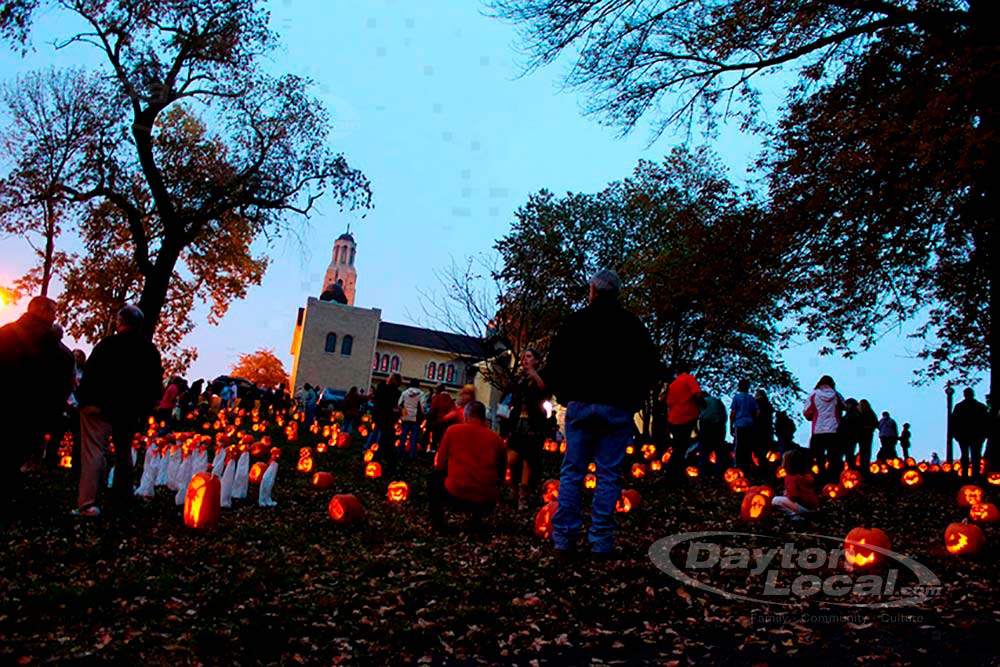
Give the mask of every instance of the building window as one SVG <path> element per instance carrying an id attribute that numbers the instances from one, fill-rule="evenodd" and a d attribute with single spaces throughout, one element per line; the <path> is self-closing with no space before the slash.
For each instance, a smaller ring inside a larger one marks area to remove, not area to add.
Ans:
<path id="1" fill-rule="evenodd" d="M 431 360 L 428 365 L 426 376 L 428 380 L 434 380 L 435 378 L 437 363 Z"/>
<path id="2" fill-rule="evenodd" d="M 380 371 L 384 373 L 388 372 L 390 362 L 390 358 L 388 354 L 384 354 L 381 358 L 380 365 Z"/>
<path id="3" fill-rule="evenodd" d="M 331 332 L 326 336 L 325 351 L 328 352 L 336 352 L 337 339 L 337 335 Z"/>
<path id="4" fill-rule="evenodd" d="M 455 376 L 456 372 L 454 364 L 448 364 L 447 369 L 447 381 L 450 385 L 455 383 Z"/>
<path id="5" fill-rule="evenodd" d="M 353 337 L 349 335 L 345 335 L 342 341 L 341 354 L 345 356 L 349 356 L 352 354 L 353 342 Z"/>
<path id="6" fill-rule="evenodd" d="M 399 356 L 393 354 L 391 362 L 391 371 L 394 373 L 399 372 L 400 366 L 401 361 Z"/>
<path id="7" fill-rule="evenodd" d="M 379 365 L 380 355 L 376 353 L 374 356 L 372 369 L 373 371 L 377 371 L 379 367 Z"/>
<path id="8" fill-rule="evenodd" d="M 356 253 L 356 249 L 355 248 L 351 248 L 350 255 L 350 259 L 349 263 L 352 267 L 354 265 Z"/>
<path id="9" fill-rule="evenodd" d="M 437 380 L 442 382 L 445 380 L 446 366 L 443 362 L 438 366 L 437 375 Z"/>

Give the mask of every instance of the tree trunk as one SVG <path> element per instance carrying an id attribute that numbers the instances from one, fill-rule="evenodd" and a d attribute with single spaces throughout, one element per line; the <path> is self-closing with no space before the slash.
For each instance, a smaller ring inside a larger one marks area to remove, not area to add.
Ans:
<path id="1" fill-rule="evenodd" d="M 170 283 L 181 249 L 176 247 L 166 239 L 161 248 L 153 267 L 153 271 L 145 277 L 143 288 L 138 305 L 144 316 L 144 334 L 148 339 L 152 339 L 164 308 Z"/>
<path id="2" fill-rule="evenodd" d="M 40 295 L 44 297 L 48 297 L 48 291 L 51 280 L 53 268 L 54 243 L 55 231 L 55 210 L 51 201 L 45 201 L 43 205 L 43 211 L 45 218 L 45 246 L 43 258 L 42 274 L 40 288 Z"/>

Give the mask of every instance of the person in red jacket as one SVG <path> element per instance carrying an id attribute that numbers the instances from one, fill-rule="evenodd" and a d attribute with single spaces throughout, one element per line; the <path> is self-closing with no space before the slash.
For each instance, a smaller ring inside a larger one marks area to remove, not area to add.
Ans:
<path id="1" fill-rule="evenodd" d="M 784 479 L 785 489 L 785 495 L 773 497 L 772 504 L 780 509 L 794 520 L 800 520 L 805 518 L 807 514 L 819 508 L 819 500 L 815 491 L 815 481 L 809 468 L 810 458 L 803 449 L 798 448 L 786 452 L 782 460 L 782 464 L 787 473 Z"/>
<path id="2" fill-rule="evenodd" d="M 429 491 L 430 516 L 433 529 L 442 533 L 446 527 L 445 507 L 473 514 L 473 522 L 478 524 L 495 506 L 499 489 L 504 482 L 506 470 L 506 450 L 503 440 L 486 425 L 486 408 L 482 402 L 472 401 L 465 406 L 465 422 L 451 427 L 445 432 L 436 456 Z"/>

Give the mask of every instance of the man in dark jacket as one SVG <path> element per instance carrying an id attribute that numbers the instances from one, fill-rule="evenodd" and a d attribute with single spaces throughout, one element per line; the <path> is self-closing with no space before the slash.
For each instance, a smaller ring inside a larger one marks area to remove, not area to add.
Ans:
<path id="1" fill-rule="evenodd" d="M 964 399 L 954 407 L 951 417 L 950 425 L 952 437 L 958 442 L 961 452 L 962 474 L 967 477 L 978 477 L 980 473 L 982 447 L 988 434 L 989 426 L 989 412 L 985 405 L 974 398 L 974 392 L 972 388 L 965 388 L 964 393 Z"/>
<path id="2" fill-rule="evenodd" d="M 554 544 L 560 559 L 567 559 L 581 531 L 580 490 L 590 462 L 595 462 L 597 480 L 592 509 L 592 519 L 589 537 L 592 552 L 599 558 L 609 556 L 613 550 L 616 504 L 620 496 L 620 469 L 635 427 L 634 414 L 641 407 L 653 383 L 658 361 L 656 350 L 643 323 L 619 304 L 620 279 L 613 271 L 603 270 L 590 279 L 590 305 L 568 317 L 551 344 L 547 365 L 542 374 L 546 384 L 566 408 L 565 426 L 567 447 L 561 470 L 558 509 L 552 520 Z"/>
<path id="3" fill-rule="evenodd" d="M 49 298 L 38 296 L 30 300 L 26 313 L 17 320 L 0 328 L 0 420 L 3 424 L 3 453 L 8 463 L 0 466 L 0 488 L 7 489 L 8 498 L 19 496 L 21 481 L 20 469 L 32 453 L 39 451 L 44 433 L 57 430 L 59 415 L 72 388 L 73 376 L 73 356 L 61 346 L 59 337 L 53 328 L 56 314 L 56 303 Z"/>
<path id="4" fill-rule="evenodd" d="M 376 388 L 373 397 L 372 417 L 379 434 L 377 457 L 384 469 L 383 473 L 390 477 L 395 471 L 397 462 L 396 441 L 396 424 L 400 416 L 399 402 L 401 394 L 400 388 L 402 381 L 400 373 L 393 373 L 390 377 Z"/>
<path id="5" fill-rule="evenodd" d="M 111 439 L 115 445 L 115 467 L 113 498 L 116 510 L 127 510 L 133 499 L 131 448 L 135 434 L 153 411 L 162 391 L 163 372 L 160 355 L 154 344 L 143 336 L 143 312 L 132 305 L 120 309 L 117 319 L 117 333 L 100 341 L 93 351 L 76 394 L 80 409 L 82 443 L 78 506 L 74 514 L 95 517 L 101 513 L 97 503 L 105 472 L 105 452 Z"/>

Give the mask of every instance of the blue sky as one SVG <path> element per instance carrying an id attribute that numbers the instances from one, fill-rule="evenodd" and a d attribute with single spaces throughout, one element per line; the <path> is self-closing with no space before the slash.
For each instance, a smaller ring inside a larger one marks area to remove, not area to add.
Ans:
<path id="1" fill-rule="evenodd" d="M 335 239 L 350 223 L 358 242 L 358 305 L 382 308 L 384 320 L 427 325 L 417 292 L 440 289 L 432 271 L 462 257 L 488 251 L 494 239 L 508 231 L 514 210 L 538 189 L 591 192 L 628 175 L 640 158 L 659 159 L 686 136 L 664 136 L 649 147 L 650 134 L 642 128 L 626 138 L 582 114 L 583 93 L 560 86 L 568 61 L 523 76 L 513 27 L 487 17 L 474 0 L 389 0 L 314 2 L 283 0 L 271 3 L 272 25 L 283 41 L 270 66 L 277 72 L 292 72 L 315 80 L 315 93 L 333 113 L 333 145 L 372 180 L 375 207 L 365 216 L 341 214 L 328 202 L 304 226 L 301 239 L 283 239 L 266 249 L 273 262 L 261 286 L 251 289 L 246 301 L 235 303 L 217 328 L 202 321 L 187 341 L 201 353 L 190 374 L 192 378 L 225 372 L 240 353 L 272 347 L 287 364 L 295 313 L 309 295 L 318 295 Z M 889 410 L 898 421 L 912 423 L 916 454 L 944 453 L 944 386 L 910 387 L 918 345 L 901 334 L 886 336 L 877 348 L 850 361 L 816 355 L 818 345 L 800 344 L 787 351 L 786 361 L 806 388 L 825 372 L 834 375 L 844 395 L 869 398 L 877 411 Z M 99 62 L 83 45 L 55 53 L 50 41 L 73 28 L 63 14 L 42 16 L 33 40 L 34 49 L 26 58 L 0 47 L 0 80 L 9 81 L 20 72 L 48 66 Z M 711 145 L 723 156 L 735 181 L 742 181 L 759 148 L 757 139 L 725 127 Z M 0 240 L 0 285 L 26 270 L 31 258 L 23 239 Z M 14 318 L 20 308 L 0 309 L 0 323 Z M 809 437 L 804 423 L 799 432 L 800 441 Z M 780 97 L 773 92 L 768 106 L 775 107 Z"/>

